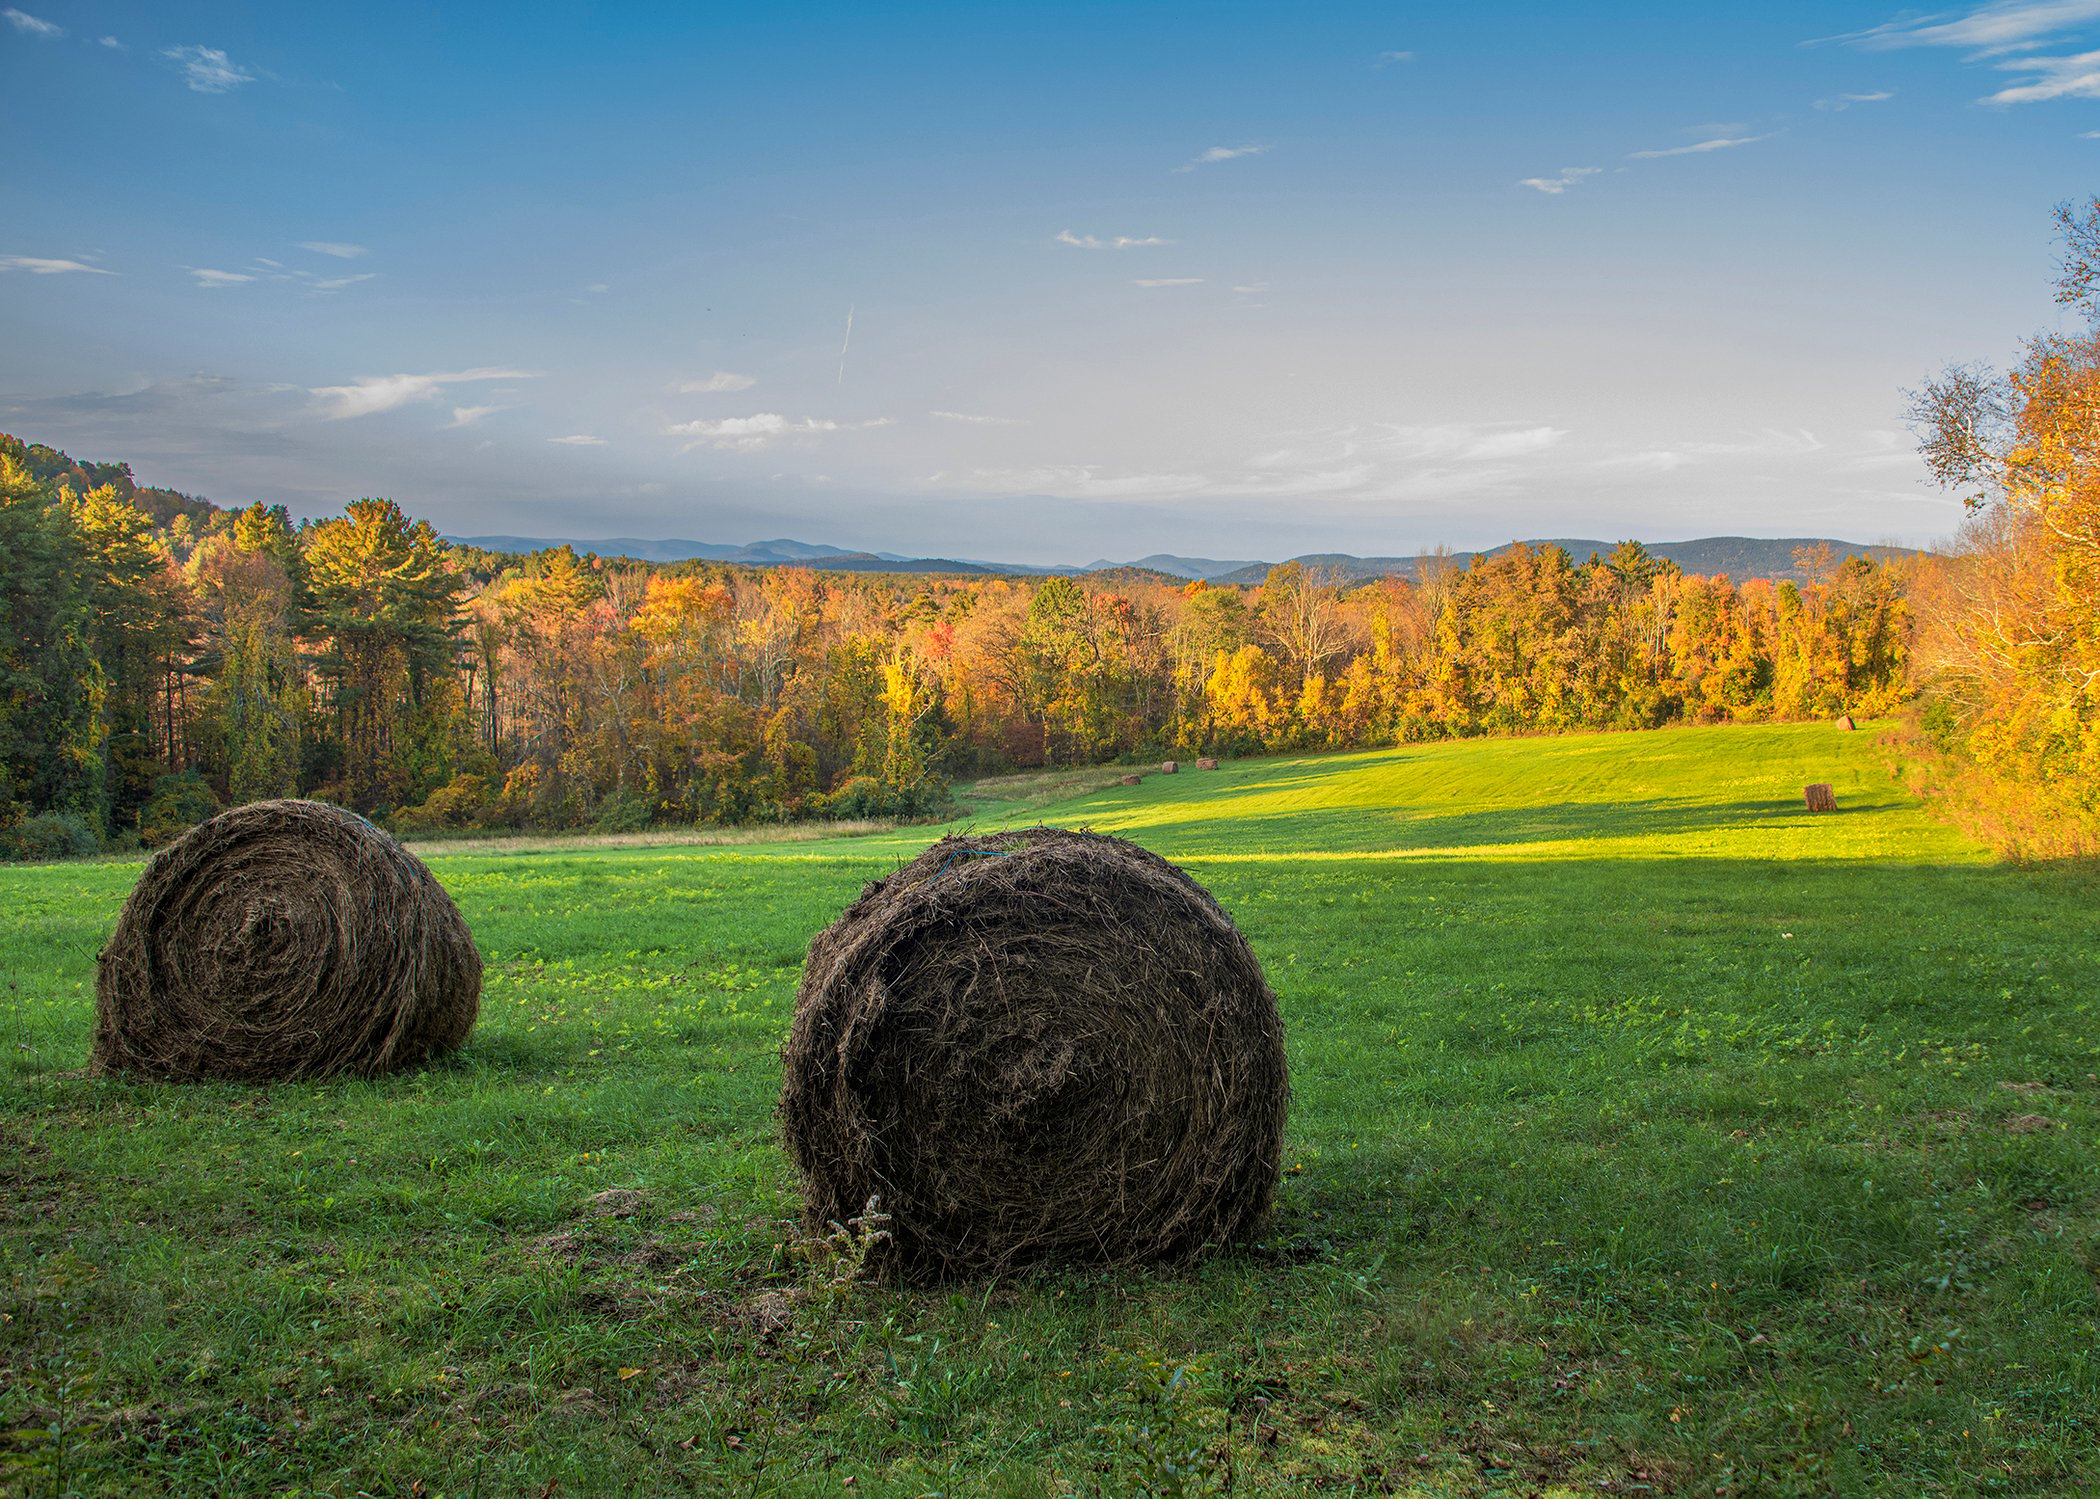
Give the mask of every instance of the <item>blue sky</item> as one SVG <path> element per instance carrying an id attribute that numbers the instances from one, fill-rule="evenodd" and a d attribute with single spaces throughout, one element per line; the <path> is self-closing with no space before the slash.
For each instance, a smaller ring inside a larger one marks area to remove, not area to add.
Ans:
<path id="1" fill-rule="evenodd" d="M 1919 542 L 1950 532 L 1960 507 L 1925 486 L 1901 423 L 1902 390 L 1949 360 L 2009 357 L 2020 335 L 2052 324 L 2050 208 L 2100 187 L 2100 0 L 2040 0 L 1907 13 L 1880 4 L 1610 5 L 389 6 L 248 8 L 29 1 L 1 14 L 0 427 L 233 503 L 282 500 L 304 515 L 384 493 L 454 533 L 810 540 L 910 552 L 1069 562 L 1166 550 L 1218 557 L 1480 546 L 1523 535 L 1819 534 Z"/>

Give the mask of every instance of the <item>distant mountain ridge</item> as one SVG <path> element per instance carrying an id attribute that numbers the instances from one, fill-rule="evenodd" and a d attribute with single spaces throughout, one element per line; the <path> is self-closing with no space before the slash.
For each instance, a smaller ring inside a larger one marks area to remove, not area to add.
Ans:
<path id="1" fill-rule="evenodd" d="M 1122 563 L 1101 559 L 1087 565 L 1049 566 L 966 559 L 912 557 L 889 552 L 870 553 L 782 538 L 734 546 L 676 539 L 658 540 L 618 537 L 593 540 L 492 535 L 445 539 L 494 551 L 526 553 L 566 544 L 585 552 L 657 562 L 705 560 L 756 566 L 802 565 L 828 571 L 1043 576 L 1138 570 L 1184 579 L 1236 585 L 1261 583 L 1275 563 L 1192 557 L 1161 553 Z M 1914 549 L 1822 538 L 1761 538 L 1728 536 L 1645 544 L 1651 555 L 1677 563 L 1688 574 L 1800 579 L 1795 553 L 1827 546 L 1834 560 L 1858 554 L 1881 560 L 1916 554 Z M 1418 577 L 1422 557 L 1305 554 L 1289 559 L 1307 568 L 1326 568 L 1353 582 L 1381 576 Z M 1563 548 L 1579 565 L 1591 554 L 1608 555 L 1618 543 L 1591 539 L 1551 538 L 1509 543 L 1485 551 L 1491 557 L 1518 545 Z M 1462 566 L 1476 553 L 1459 550 L 1452 558 Z"/>

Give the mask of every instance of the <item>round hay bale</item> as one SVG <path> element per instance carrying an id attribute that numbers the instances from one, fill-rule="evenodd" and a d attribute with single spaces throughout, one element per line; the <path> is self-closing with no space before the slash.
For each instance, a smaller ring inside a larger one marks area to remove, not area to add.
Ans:
<path id="1" fill-rule="evenodd" d="M 1836 727 L 1841 731 L 1853 731 L 1857 728 L 1853 717 L 1848 713 L 1840 717 L 1836 722 Z"/>
<path id="2" fill-rule="evenodd" d="M 1118 779 L 1122 786 L 1137 786 L 1141 784 L 1142 776 L 1135 774 L 1125 774 Z"/>
<path id="3" fill-rule="evenodd" d="M 783 1125 L 813 1231 L 850 1220 L 878 1196 L 892 1236 L 875 1256 L 884 1274 L 919 1282 L 1043 1263 L 1177 1265 L 1250 1236 L 1264 1221 L 1279 1176 L 1288 1084 L 1279 1008 L 1244 937 L 1210 895 L 1175 866 L 1136 845 L 1104 835 L 1036 828 L 942 840 L 890 878 L 875 882 L 811 947 L 784 1056 Z"/>
<path id="4" fill-rule="evenodd" d="M 1161 763 L 1161 773 L 1170 775 L 1178 773 L 1179 763 L 1174 760 L 1166 760 Z"/>
<path id="5" fill-rule="evenodd" d="M 1218 769 L 1218 762 L 1215 758 L 1205 757 L 1199 757 L 1195 763 L 1198 771 L 1213 771 Z"/>
<path id="6" fill-rule="evenodd" d="M 1826 783 L 1810 784 L 1804 788 L 1806 810 L 1813 813 L 1826 812 L 1833 812 L 1837 810 L 1833 785 Z"/>
<path id="7" fill-rule="evenodd" d="M 456 906 L 420 861 L 360 816 L 323 802 L 280 800 L 243 805 L 201 824 L 152 858 L 99 958 L 93 1068 L 166 1080 L 286 1080 L 345 1074 L 372 1076 L 418 1063 L 465 1040 L 478 1014 L 482 962 Z"/>

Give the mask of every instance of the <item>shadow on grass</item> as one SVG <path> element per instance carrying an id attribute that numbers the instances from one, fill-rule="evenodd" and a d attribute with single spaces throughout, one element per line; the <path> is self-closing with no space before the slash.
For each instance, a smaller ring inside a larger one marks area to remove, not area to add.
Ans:
<path id="1" fill-rule="evenodd" d="M 1831 814 L 1809 814 L 1797 799 L 1742 799 L 1718 802 L 1691 798 L 1655 798 L 1638 800 L 1553 803 L 1455 812 L 1417 804 L 1268 810 L 1234 818 L 1212 799 L 1189 809 L 1188 814 L 1129 829 L 1142 839 L 1150 830 L 1203 830 L 1177 851 L 1309 847 L 1332 853 L 1476 847 L 1654 838 L 1732 830 L 1809 830 L 1858 832 L 1862 820 L 1912 816 L 1915 809 L 1898 800 L 1865 801 Z M 1322 836 L 1308 839 L 1306 828 L 1318 823 Z"/>

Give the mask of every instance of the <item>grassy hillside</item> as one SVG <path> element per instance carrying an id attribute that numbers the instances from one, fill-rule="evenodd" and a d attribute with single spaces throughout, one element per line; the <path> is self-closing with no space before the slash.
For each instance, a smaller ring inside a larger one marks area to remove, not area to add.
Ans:
<path id="1" fill-rule="evenodd" d="M 2089 877 L 1995 864 L 1924 814 L 1883 774 L 1869 734 L 1793 726 L 1451 744 L 1149 777 L 1135 789 L 1052 775 L 979 787 L 977 825 L 1046 819 L 1122 833 L 1186 864 L 1242 921 L 1283 1000 L 1295 1080 L 1289 1172 L 1273 1233 L 1257 1250 L 1178 1277 L 1064 1275 L 929 1293 L 825 1290 L 789 1251 L 795 1199 L 769 1116 L 801 952 L 862 882 L 921 848 L 934 831 L 712 848 L 479 847 L 433 856 L 490 965 L 481 1029 L 456 1063 L 384 1082 L 247 1088 L 132 1086 L 83 1078 L 95 953 L 138 867 L 111 863 L 0 870 L 0 1274 L 0 1493 L 87 1492 L 1011 1494 L 1346 1490 L 1435 1493 L 2018 1494 L 2090 1492 L 2100 1448 L 2100 894 Z M 1836 785 L 1837 816 L 1800 811 L 1806 781 Z"/>

